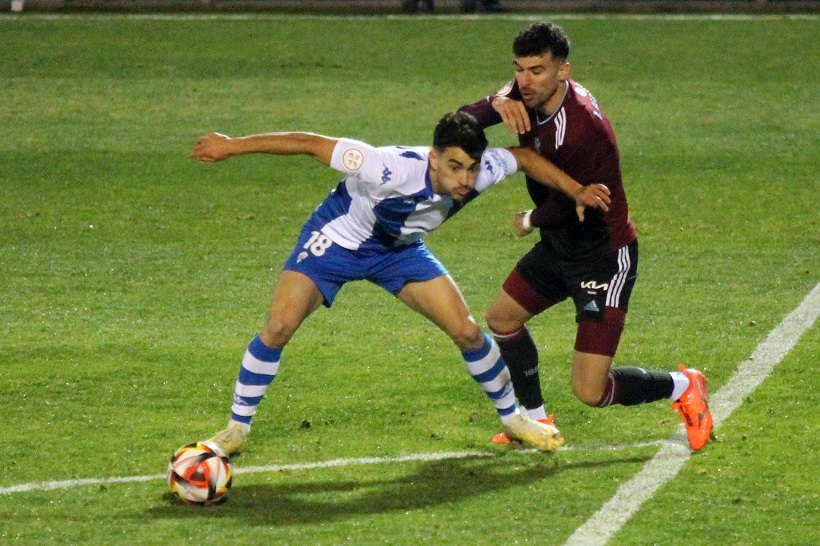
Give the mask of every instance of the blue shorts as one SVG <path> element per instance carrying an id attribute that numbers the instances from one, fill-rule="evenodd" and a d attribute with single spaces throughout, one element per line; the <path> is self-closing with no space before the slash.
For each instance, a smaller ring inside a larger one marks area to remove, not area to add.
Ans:
<path id="1" fill-rule="evenodd" d="M 314 282 L 325 299 L 324 305 L 330 307 L 342 286 L 347 282 L 359 280 L 367 280 L 380 286 L 395 296 L 407 283 L 428 281 L 448 273 L 444 267 L 429 251 L 420 239 L 412 244 L 381 252 L 348 250 L 334 243 L 320 232 L 307 225 L 303 227 L 293 252 L 282 269 L 304 274 Z"/>

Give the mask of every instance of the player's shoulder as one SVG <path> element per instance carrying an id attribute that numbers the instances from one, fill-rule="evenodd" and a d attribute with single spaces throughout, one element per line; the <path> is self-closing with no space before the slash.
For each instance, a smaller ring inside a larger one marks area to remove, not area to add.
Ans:
<path id="1" fill-rule="evenodd" d="M 387 154 L 391 155 L 397 158 L 401 161 L 409 160 L 410 161 L 417 161 L 426 164 L 430 151 L 430 146 L 407 146 L 397 145 L 395 146 L 385 146 L 378 149 L 383 151 Z"/>
<path id="2" fill-rule="evenodd" d="M 382 164 L 390 165 L 390 168 L 396 171 L 397 179 L 409 177 L 417 177 L 419 172 L 426 172 L 431 148 L 423 146 L 386 146 L 377 148 Z"/>
<path id="3" fill-rule="evenodd" d="M 566 106 L 570 109 L 577 122 L 586 122 L 591 126 L 598 127 L 608 125 L 608 121 L 597 100 L 591 92 L 585 87 L 579 83 L 573 80 L 568 80 L 570 96 L 570 100 L 566 102 Z"/>
<path id="4" fill-rule="evenodd" d="M 383 199 L 393 195 L 411 195 L 426 191 L 426 177 L 430 148 L 423 146 L 385 146 L 376 149 L 379 156 L 378 188 L 377 192 Z"/>

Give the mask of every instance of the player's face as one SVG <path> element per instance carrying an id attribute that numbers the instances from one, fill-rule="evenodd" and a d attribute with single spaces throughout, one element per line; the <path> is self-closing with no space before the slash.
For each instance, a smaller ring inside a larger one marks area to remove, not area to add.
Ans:
<path id="1" fill-rule="evenodd" d="M 555 103 L 560 102 L 561 96 L 557 93 L 569 75 L 569 64 L 564 61 L 556 59 L 549 51 L 543 55 L 530 57 L 518 57 L 514 58 L 515 76 L 525 104 L 529 108 L 544 110 L 548 112 L 552 111 L 551 105 L 557 107 Z"/>
<path id="2" fill-rule="evenodd" d="M 431 149 L 430 156 L 430 176 L 434 192 L 440 195 L 447 195 L 457 201 L 463 201 L 475 186 L 480 169 L 480 162 L 473 159 L 459 147 L 449 147 L 442 150 Z"/>

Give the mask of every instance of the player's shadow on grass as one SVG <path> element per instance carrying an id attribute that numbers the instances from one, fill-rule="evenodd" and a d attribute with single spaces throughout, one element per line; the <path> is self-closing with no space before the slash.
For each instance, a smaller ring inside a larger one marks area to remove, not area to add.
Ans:
<path id="1" fill-rule="evenodd" d="M 340 520 L 361 515 L 413 510 L 460 500 L 510 488 L 526 486 L 560 473 L 562 469 L 592 467 L 614 464 L 644 462 L 650 457 L 642 457 L 570 464 L 546 457 L 539 460 L 516 461 L 507 457 L 451 459 L 424 463 L 417 473 L 406 473 L 394 479 L 312 480 L 303 473 L 273 473 L 269 483 L 242 485 L 242 481 L 251 481 L 251 476 L 235 475 L 233 489 L 227 502 L 216 507 L 198 508 L 183 505 L 167 494 L 162 505 L 149 510 L 148 516 L 160 519 L 178 517 L 236 517 L 246 523 L 262 525 L 279 525 L 317 523 Z"/>

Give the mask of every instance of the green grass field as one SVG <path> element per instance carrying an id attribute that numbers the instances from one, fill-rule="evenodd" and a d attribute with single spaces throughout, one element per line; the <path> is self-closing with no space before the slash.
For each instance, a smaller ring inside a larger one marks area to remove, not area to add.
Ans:
<path id="1" fill-rule="evenodd" d="M 246 157 L 213 166 L 186 158 L 197 136 L 215 129 L 232 135 L 301 129 L 378 144 L 429 144 L 434 123 L 445 113 L 495 90 L 512 76 L 510 40 L 527 22 L 522 18 L 321 18 L 278 16 L 187 18 L 0 16 L 0 466 L 0 489 L 42 481 L 160 475 L 176 447 L 211 435 L 225 425 L 240 357 L 264 318 L 271 286 L 308 214 L 341 177 L 307 158 Z M 160 479 L 0 494 L 0 543 L 152 544 L 191 541 L 233 544 L 561 544 L 643 466 L 680 424 L 666 403 L 595 411 L 574 400 L 568 387 L 574 316 L 568 303 L 530 323 L 539 346 L 545 397 L 571 448 L 549 457 L 489 445 L 498 420 L 445 335 L 368 283 L 346 286 L 331 311 L 321 310 L 295 336 L 256 419 L 249 449 L 235 468 L 477 450 L 486 456 L 237 474 L 228 503 L 202 510 L 175 503 Z M 715 393 L 820 279 L 818 55 L 816 17 L 725 20 L 555 16 L 572 37 L 574 77 L 595 93 L 618 135 L 631 211 L 641 240 L 641 273 L 616 363 L 671 370 L 681 360 L 704 369 Z M 816 323 L 766 380 L 716 432 L 718 439 L 699 452 L 612 538 L 612 544 L 820 544 L 817 433 L 819 329 Z M 428 245 L 454 275 L 478 321 L 516 260 L 534 241 L 513 238 L 511 216 L 529 204 L 520 176 L 495 189 L 428 238 Z M 495 146 L 514 143 L 502 127 L 487 132 Z"/>

